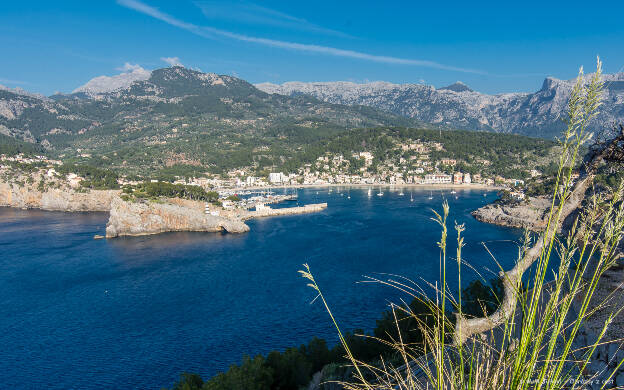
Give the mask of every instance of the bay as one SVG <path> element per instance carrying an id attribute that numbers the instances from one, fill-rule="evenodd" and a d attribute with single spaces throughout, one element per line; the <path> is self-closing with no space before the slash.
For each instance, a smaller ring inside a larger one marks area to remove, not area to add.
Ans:
<path id="1" fill-rule="evenodd" d="M 364 188 L 309 188 L 298 190 L 300 204 L 327 202 L 329 207 L 321 213 L 250 220 L 251 231 L 245 234 L 175 233 L 94 241 L 93 234 L 103 234 L 108 213 L 68 213 L 0 208 L 0 346 L 0 384 L 5 388 L 135 388 L 156 389 L 172 385 L 183 371 L 200 373 L 205 379 L 241 360 L 243 355 L 263 354 L 308 342 L 315 335 L 335 344 L 338 338 L 327 314 L 319 303 L 309 304 L 315 294 L 297 274 L 303 263 L 309 264 L 343 330 L 361 329 L 370 330 L 390 301 L 397 302 L 406 295 L 378 284 L 360 283 L 365 275 L 389 278 L 388 273 L 404 276 L 423 286 L 439 279 L 439 226 L 432 220 L 434 208 L 440 212 L 443 199 L 447 199 L 452 209 L 449 218 L 449 254 L 455 255 L 455 222 L 466 225 L 464 259 L 489 279 L 499 268 L 483 245 L 489 249 L 503 267 L 509 268 L 515 261 L 521 231 L 481 223 L 470 217 L 470 211 L 496 199 L 496 193 L 477 190 L 440 191 L 404 190 L 404 194 L 385 188 L 383 196 L 369 196 Z M 450 257 L 448 264 L 450 286 L 456 286 L 457 263 Z M 461 278 L 465 284 L 479 276 L 465 267 Z"/>

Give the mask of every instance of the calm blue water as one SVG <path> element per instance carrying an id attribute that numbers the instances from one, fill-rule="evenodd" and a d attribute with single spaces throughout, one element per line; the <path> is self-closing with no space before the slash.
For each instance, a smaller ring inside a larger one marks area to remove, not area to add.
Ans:
<path id="1" fill-rule="evenodd" d="M 305 343 L 315 335 L 336 342 L 336 334 L 320 303 L 308 304 L 315 294 L 297 274 L 303 262 L 309 263 L 343 329 L 371 329 L 389 301 L 402 297 L 397 292 L 379 285 L 359 284 L 365 274 L 394 273 L 414 279 L 437 280 L 439 227 L 431 220 L 431 207 L 441 208 L 442 192 L 434 191 L 434 200 L 428 200 L 429 192 L 414 192 L 415 201 L 411 203 L 409 190 L 404 197 L 387 190 L 383 197 L 367 197 L 364 189 L 350 189 L 351 200 L 345 192 L 309 189 L 299 191 L 300 203 L 327 201 L 330 207 L 322 213 L 250 221 L 251 233 L 241 235 L 200 233 L 175 233 L 109 240 L 92 240 L 93 234 L 103 234 L 108 215 L 104 213 L 69 213 L 0 209 L 0 384 L 1 388 L 158 388 L 172 385 L 182 371 L 198 372 L 206 378 L 240 360 L 243 354 L 263 353 Z M 448 196 L 451 206 L 450 227 L 454 221 L 467 224 L 465 259 L 481 270 L 498 268 L 479 242 L 484 241 L 505 268 L 514 263 L 520 231 L 475 222 L 468 212 L 494 199 L 496 194 L 465 190 Z M 477 277 L 466 269 L 463 279 Z"/>

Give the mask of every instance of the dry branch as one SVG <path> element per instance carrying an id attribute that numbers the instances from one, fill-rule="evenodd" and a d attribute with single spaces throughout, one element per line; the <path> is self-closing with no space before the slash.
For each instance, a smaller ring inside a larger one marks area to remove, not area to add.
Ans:
<path id="1" fill-rule="evenodd" d="M 584 172 L 576 183 L 568 198 L 564 202 L 559 215 L 553 215 L 553 220 L 550 227 L 545 232 L 541 233 L 535 244 L 525 252 L 523 257 L 514 268 L 506 272 L 501 271 L 499 275 L 503 283 L 505 296 L 498 310 L 490 316 L 479 318 L 467 318 L 456 312 L 457 317 L 454 337 L 454 341 L 459 345 L 463 344 L 469 337 L 486 332 L 505 323 L 514 313 L 518 300 L 519 289 L 523 274 L 539 257 L 545 245 L 551 241 L 557 233 L 563 221 L 581 207 L 587 191 L 593 181 L 599 166 L 602 162 L 609 162 L 624 161 L 623 145 L 624 141 L 624 127 L 620 126 L 620 133 L 608 142 L 597 145 L 593 148 L 585 165 Z"/>

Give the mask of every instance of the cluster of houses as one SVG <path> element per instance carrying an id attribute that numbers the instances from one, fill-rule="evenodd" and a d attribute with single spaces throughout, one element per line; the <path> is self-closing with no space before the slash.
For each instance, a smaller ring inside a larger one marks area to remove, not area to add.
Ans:
<path id="1" fill-rule="evenodd" d="M 396 145 L 397 157 L 383 161 L 375 161 L 375 156 L 369 151 L 354 153 L 347 157 L 340 154 L 333 155 L 329 153 L 319 157 L 315 162 L 306 164 L 293 173 L 274 171 L 263 177 L 254 175 L 252 169 L 234 169 L 223 177 L 197 178 L 190 181 L 180 180 L 182 184 L 198 185 L 208 188 L 252 188 L 278 186 L 342 184 L 384 185 L 425 184 L 453 184 L 457 185 L 477 183 L 486 185 L 503 184 L 514 186 L 524 183 L 520 180 L 508 179 L 499 176 L 493 177 L 482 177 L 480 173 L 457 172 L 458 160 L 451 158 L 432 159 L 429 155 L 432 151 L 443 151 L 443 145 L 436 142 L 412 142 Z M 480 160 L 479 163 L 486 166 L 491 163 L 486 160 Z"/>
<path id="2" fill-rule="evenodd" d="M 22 154 L 20 154 L 13 156 L 8 156 L 0 153 L 0 168 L 10 168 L 6 164 L 10 162 L 14 162 L 18 163 L 27 164 L 42 163 L 50 166 L 57 165 L 61 164 L 61 161 L 55 160 L 50 159 L 44 156 L 39 156 L 27 157 Z"/>
<path id="3" fill-rule="evenodd" d="M 440 184 L 468 185 L 474 183 L 488 185 L 501 184 L 514 187 L 525 183 L 521 180 L 509 179 L 498 176 L 492 177 L 483 177 L 478 173 L 459 172 L 457 159 L 450 158 L 432 159 L 430 153 L 444 151 L 442 143 L 414 141 L 405 143 L 397 143 L 392 152 L 392 156 L 383 161 L 377 160 L 371 152 L 366 151 L 354 153 L 347 157 L 341 154 L 326 154 L 290 173 L 278 172 L 271 172 L 264 176 L 259 176 L 253 168 L 233 169 L 225 175 L 188 178 L 179 178 L 173 183 L 200 186 L 206 189 L 251 188 L 292 185 L 358 184 L 369 185 Z M 61 162 L 48 159 L 44 156 L 28 157 L 19 155 L 14 157 L 0 156 L 2 160 L 28 163 L 45 162 L 49 168 L 47 172 L 47 176 L 54 176 L 55 172 L 53 167 Z M 74 174 L 70 174 L 65 177 L 72 187 L 78 186 L 82 178 Z M 119 184 L 139 184 L 120 177 Z M 486 166 L 491 163 L 486 160 L 478 160 L 479 164 Z"/>

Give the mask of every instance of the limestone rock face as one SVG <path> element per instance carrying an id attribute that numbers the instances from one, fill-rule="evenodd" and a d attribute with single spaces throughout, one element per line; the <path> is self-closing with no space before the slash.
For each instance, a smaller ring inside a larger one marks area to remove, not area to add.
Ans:
<path id="1" fill-rule="evenodd" d="M 504 226 L 520 228 L 524 228 L 535 231 L 540 231 L 546 228 L 548 216 L 548 211 L 551 205 L 551 201 L 544 198 L 531 198 L 527 204 L 525 203 L 514 205 L 503 205 L 496 203 L 479 208 L 471 213 L 478 221 Z"/>
<path id="2" fill-rule="evenodd" d="M 214 232 L 225 231 L 231 233 L 240 233 L 249 231 L 249 226 L 239 220 L 204 214 L 202 208 L 188 206 L 183 204 L 148 202 L 137 202 L 125 201 L 118 197 L 114 197 L 111 203 L 109 220 L 106 229 L 106 237 L 131 236 L 155 234 L 170 231 L 187 231 Z"/>
<path id="3" fill-rule="evenodd" d="M 565 126 L 561 118 L 565 118 L 566 108 L 575 80 L 561 80 L 550 77 L 545 79 L 541 89 L 532 93 L 507 93 L 492 95 L 476 92 L 459 82 L 447 87 L 439 88 L 422 84 L 396 84 L 385 82 L 374 82 L 361 84 L 341 81 L 333 82 L 288 82 L 280 85 L 268 83 L 256 84 L 256 88 L 271 94 L 275 93 L 290 96 L 309 95 L 329 103 L 352 105 L 362 105 L 377 108 L 428 123 L 432 123 L 455 129 L 484 130 L 489 131 L 520 134 L 537 137 L 552 138 L 560 135 Z M 614 74 L 602 74 L 605 85 L 603 92 L 603 105 L 599 114 L 591 124 L 593 130 L 601 129 L 607 123 L 620 123 L 624 117 L 624 72 Z M 588 74 L 584 78 L 587 82 L 592 75 Z"/>
<path id="4" fill-rule="evenodd" d="M 26 185 L 21 187 L 17 185 L 4 182 L 0 182 L 0 206 L 4 206 L 20 208 L 34 208 L 46 210 L 79 212 L 77 211 L 108 211 L 110 207 L 111 199 L 117 195 L 120 191 L 110 190 L 91 190 L 88 192 L 77 192 L 65 189 L 48 189 L 44 192 L 37 190 L 33 185 Z"/>

